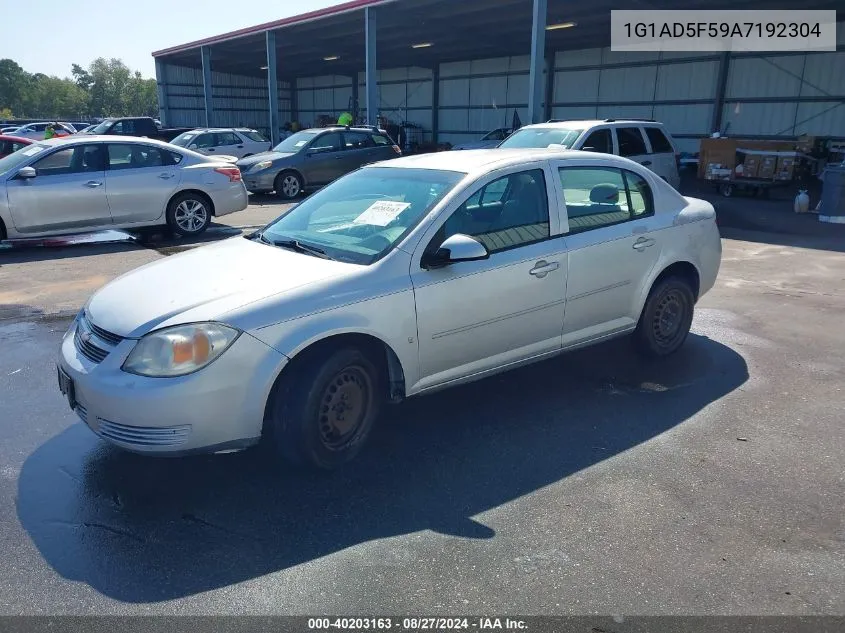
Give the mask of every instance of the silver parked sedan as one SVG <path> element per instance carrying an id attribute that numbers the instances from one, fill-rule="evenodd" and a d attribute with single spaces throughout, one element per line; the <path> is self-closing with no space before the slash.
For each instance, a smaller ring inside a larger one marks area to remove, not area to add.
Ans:
<path id="1" fill-rule="evenodd" d="M 110 229 L 128 229 L 167 224 L 173 231 L 183 235 L 197 235 L 205 230 L 214 216 L 220 216 L 247 208 L 248 197 L 238 168 L 230 162 L 203 156 L 192 151 L 146 138 L 76 135 L 70 138 L 38 142 L 0 160 L 0 239 L 36 237 Z"/>
<path id="2" fill-rule="evenodd" d="M 256 234 L 231 239 L 155 262 L 116 279 L 93 295 L 65 335 L 59 357 L 58 382 L 70 405 L 96 434 L 119 446 L 142 454 L 237 450 L 267 438 L 287 460 L 330 469 L 357 454 L 376 420 L 381 404 L 474 380 L 614 336 L 631 334 L 642 351 L 659 357 L 675 352 L 687 338 L 696 301 L 713 286 L 720 265 L 721 245 L 711 204 L 682 196 L 648 169 L 625 158 L 583 152 L 536 150 L 475 150 L 406 157 L 362 168 L 326 187 Z M 194 274 L 213 267 L 214 276 Z"/>

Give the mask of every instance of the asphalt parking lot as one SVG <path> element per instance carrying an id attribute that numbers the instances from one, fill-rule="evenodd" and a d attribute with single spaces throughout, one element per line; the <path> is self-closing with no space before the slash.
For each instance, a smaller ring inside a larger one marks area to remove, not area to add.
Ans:
<path id="1" fill-rule="evenodd" d="M 390 408 L 362 458 L 339 474 L 311 475 L 281 471 L 261 452 L 178 459 L 143 459 L 106 446 L 79 422 L 57 390 L 54 359 L 70 317 L 96 288 L 129 269 L 193 246 L 183 243 L 90 245 L 0 252 L 0 563 L 0 614 L 403 614 L 508 613 L 531 614 L 845 614 L 845 293 L 845 243 L 840 240 L 725 230 L 723 265 L 717 287 L 700 302 L 686 348 L 669 360 L 643 363 L 621 340 Z M 285 208 L 256 199 L 250 209 L 230 217 L 206 239 L 218 239 L 263 224 Z"/>

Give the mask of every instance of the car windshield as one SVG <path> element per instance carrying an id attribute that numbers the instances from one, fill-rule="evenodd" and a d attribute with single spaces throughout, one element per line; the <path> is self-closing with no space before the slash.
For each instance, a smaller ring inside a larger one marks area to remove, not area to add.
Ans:
<path id="1" fill-rule="evenodd" d="M 0 160 L 0 176 L 12 171 L 28 161 L 34 156 L 48 149 L 45 145 L 33 144 L 19 150 L 1 159 Z"/>
<path id="2" fill-rule="evenodd" d="M 548 128 L 525 128 L 515 132 L 501 143 L 499 147 L 504 148 L 544 148 L 550 145 L 559 145 L 565 148 L 571 148 L 584 129 L 571 129 L 556 127 Z"/>
<path id="3" fill-rule="evenodd" d="M 95 126 L 90 132 L 94 134 L 102 134 L 108 131 L 112 125 L 113 121 L 107 119 Z"/>
<path id="4" fill-rule="evenodd" d="M 366 265 L 373 263 L 392 249 L 466 174 L 456 172 L 425 169 L 371 167 L 358 170 L 340 179 L 309 197 L 291 211 L 267 227 L 261 234 L 261 240 L 277 244 L 287 243 L 342 261 Z"/>
<path id="5" fill-rule="evenodd" d="M 171 144 L 182 147 L 187 147 L 192 138 L 193 139 L 200 133 L 192 131 L 188 131 L 190 132 L 185 132 L 179 135 L 170 141 Z"/>
<path id="6" fill-rule="evenodd" d="M 273 148 L 273 151 L 287 153 L 293 153 L 298 152 L 306 146 L 319 132 L 317 131 L 300 131 L 283 140 Z"/>

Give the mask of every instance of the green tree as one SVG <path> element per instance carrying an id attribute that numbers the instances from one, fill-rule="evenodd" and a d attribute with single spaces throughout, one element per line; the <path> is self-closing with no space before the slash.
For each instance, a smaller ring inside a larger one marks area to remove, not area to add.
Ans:
<path id="1" fill-rule="evenodd" d="M 29 76 L 17 63 L 10 59 L 0 59 L 0 108 L 8 108 L 13 112 L 18 114 L 21 112 L 30 80 Z"/>

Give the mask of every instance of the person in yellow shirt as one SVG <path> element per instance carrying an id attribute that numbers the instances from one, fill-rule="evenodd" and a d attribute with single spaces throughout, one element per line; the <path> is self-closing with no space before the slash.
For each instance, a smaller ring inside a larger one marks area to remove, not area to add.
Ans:
<path id="1" fill-rule="evenodd" d="M 348 112 L 343 112 L 338 119 L 338 124 L 344 126 L 348 126 L 352 125 L 353 121 L 352 115 Z"/>

